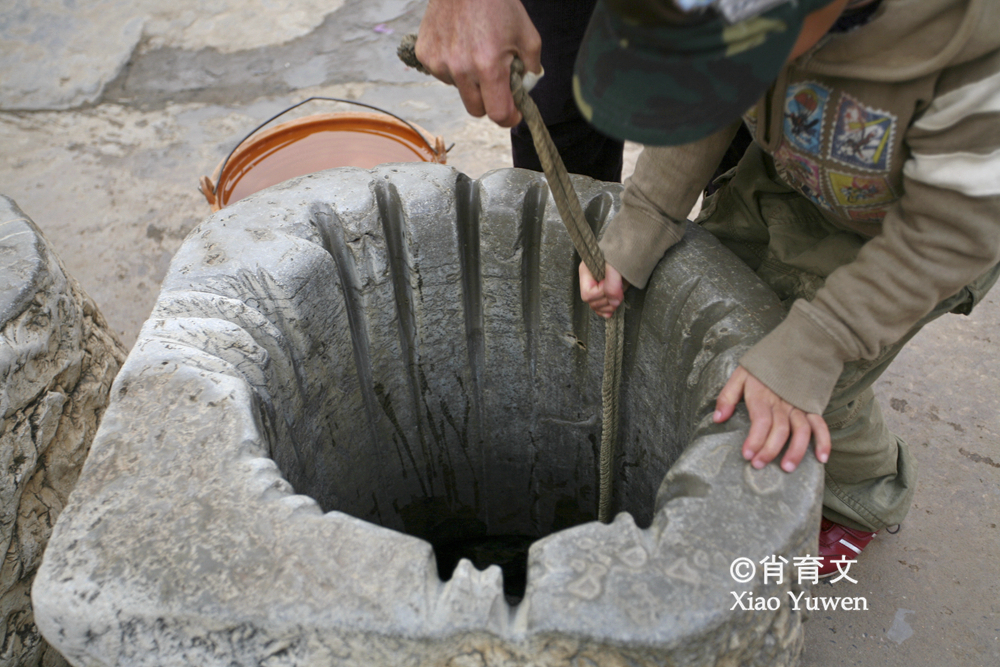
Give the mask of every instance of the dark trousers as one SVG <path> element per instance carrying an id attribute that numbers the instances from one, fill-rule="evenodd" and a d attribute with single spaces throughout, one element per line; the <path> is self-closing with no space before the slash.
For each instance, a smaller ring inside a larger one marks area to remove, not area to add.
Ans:
<path id="1" fill-rule="evenodd" d="M 579 113 L 572 94 L 572 77 L 576 56 L 596 0 L 521 0 L 542 39 L 541 61 L 545 74 L 531 94 L 569 172 L 586 175 L 599 180 L 621 182 L 623 141 L 607 137 L 588 124 Z M 543 171 L 529 130 L 523 121 L 511 130 L 513 166 Z"/>

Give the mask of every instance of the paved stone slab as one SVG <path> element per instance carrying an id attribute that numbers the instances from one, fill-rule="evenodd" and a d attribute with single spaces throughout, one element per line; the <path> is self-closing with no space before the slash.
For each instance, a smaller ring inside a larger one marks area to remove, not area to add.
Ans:
<path id="1" fill-rule="evenodd" d="M 475 181 L 438 165 L 391 165 L 371 171 L 341 169 L 296 179 L 226 208 L 195 229 L 177 252 L 156 306 L 112 391 L 112 403 L 71 503 L 61 518 L 33 592 L 40 628 L 72 661 L 90 665 L 424 664 L 563 665 L 588 659 L 598 664 L 794 664 L 802 646 L 801 614 L 790 610 L 730 611 L 733 558 L 794 557 L 815 549 L 822 471 L 811 458 L 793 475 L 747 467 L 738 450 L 749 423 L 743 413 L 721 427 L 710 420 L 714 398 L 742 352 L 780 319 L 780 306 L 757 279 L 707 235 L 694 228 L 656 272 L 647 291 L 630 293 L 622 445 L 616 464 L 618 518 L 609 526 L 586 520 L 596 513 L 596 464 L 603 326 L 574 297 L 574 252 L 538 173 L 500 170 Z M 430 542 L 507 535 L 538 539 L 529 552 L 524 600 L 511 599 L 497 566 L 479 570 L 466 559 L 441 581 Z M 576 185 L 594 226 L 616 211 L 618 188 L 580 178 Z M 784 600 L 798 584 L 756 578 L 746 590 Z"/>
<path id="2" fill-rule="evenodd" d="M 346 0 L 302 0 L 292 3 L 263 0 L 177 0 L 168 4 L 152 0 L 97 0 L 90 2 L 58 2 L 54 0 L 11 0 L 15 6 L 5 9 L 0 25 L 0 58 L 5 74 L 0 80 L 0 110 L 72 109 L 99 101 L 110 83 L 124 76 L 112 97 L 155 93 L 158 102 L 170 100 L 187 90 L 219 90 L 219 100 L 232 99 L 241 87 L 256 91 L 256 95 L 342 81 L 358 81 L 358 68 L 376 66 L 397 79 L 406 70 L 397 62 L 390 68 L 392 49 L 372 49 L 372 45 L 390 37 L 372 31 L 375 26 L 411 13 L 414 0 L 391 0 L 374 5 L 356 0 L 347 0 L 352 6 L 339 13 Z M 334 14 L 338 28 L 302 41 Z"/>

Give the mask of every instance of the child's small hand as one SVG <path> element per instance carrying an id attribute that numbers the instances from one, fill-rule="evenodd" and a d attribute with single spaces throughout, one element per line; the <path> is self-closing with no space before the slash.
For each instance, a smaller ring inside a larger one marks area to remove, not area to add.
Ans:
<path id="1" fill-rule="evenodd" d="M 580 286 L 581 299 L 585 302 L 598 314 L 605 318 L 610 318 L 624 299 L 624 292 L 628 285 L 619 272 L 609 264 L 605 264 L 605 279 L 598 283 L 582 261 L 579 266 Z"/>
<path id="2" fill-rule="evenodd" d="M 811 437 L 815 439 L 815 455 L 822 464 L 828 460 L 831 449 L 831 441 L 828 427 L 821 414 L 805 413 L 782 399 L 740 365 L 733 373 L 719 395 L 713 420 L 718 424 L 729 419 L 741 397 L 745 400 L 751 421 L 751 427 L 742 449 L 743 456 L 757 469 L 762 468 L 777 456 L 790 438 L 791 442 L 780 465 L 785 472 L 793 472 L 803 458 Z"/>

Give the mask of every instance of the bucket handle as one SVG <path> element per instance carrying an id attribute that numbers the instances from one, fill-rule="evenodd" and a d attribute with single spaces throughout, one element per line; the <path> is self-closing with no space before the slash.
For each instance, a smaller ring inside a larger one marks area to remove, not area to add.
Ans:
<path id="1" fill-rule="evenodd" d="M 265 126 L 285 114 L 309 102 L 320 100 L 351 104 L 368 108 L 388 115 L 405 124 L 418 135 L 436 157 L 440 157 L 440 151 L 430 143 L 421 131 L 408 121 L 393 113 L 373 105 L 347 99 L 319 96 L 312 96 L 297 103 L 276 114 L 260 124 L 238 142 L 223 161 L 218 171 L 219 175 L 219 181 L 221 181 L 221 175 L 225 173 L 225 168 L 229 160 L 239 147 Z M 213 197 L 217 195 L 218 181 L 211 184 L 211 193 Z M 209 179 L 203 179 L 202 188 L 209 184 L 204 181 Z M 450 148 L 442 152 L 447 153 Z"/>

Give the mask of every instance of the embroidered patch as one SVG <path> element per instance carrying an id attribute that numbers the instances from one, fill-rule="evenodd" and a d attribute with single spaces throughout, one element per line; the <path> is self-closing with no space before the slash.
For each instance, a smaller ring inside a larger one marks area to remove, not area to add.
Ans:
<path id="1" fill-rule="evenodd" d="M 825 110 L 830 93 L 828 89 L 816 83 L 801 83 L 787 87 L 783 124 L 784 134 L 794 146 L 809 153 L 818 155 L 821 151 Z"/>
<path id="2" fill-rule="evenodd" d="M 849 96 L 842 94 L 837 113 L 837 119 L 831 142 L 830 157 L 847 165 L 870 170 L 888 170 L 891 163 L 891 156 L 897 116 L 861 104 Z"/>
<path id="3" fill-rule="evenodd" d="M 885 178 L 877 176 L 863 176 L 830 171 L 829 176 L 831 188 L 836 201 L 845 208 L 865 207 L 892 201 L 895 197 L 890 184 Z"/>
<path id="4" fill-rule="evenodd" d="M 818 193 L 822 191 L 820 178 L 821 168 L 819 164 L 788 149 L 787 145 L 781 147 L 774 155 L 774 161 L 779 169 L 784 167 L 793 180 L 808 186 Z"/>
<path id="5" fill-rule="evenodd" d="M 821 168 L 819 164 L 788 149 L 787 145 L 783 145 L 773 156 L 775 166 L 781 177 L 786 183 L 799 191 L 816 204 L 828 209 L 832 208 L 823 194 L 821 180 Z"/>

